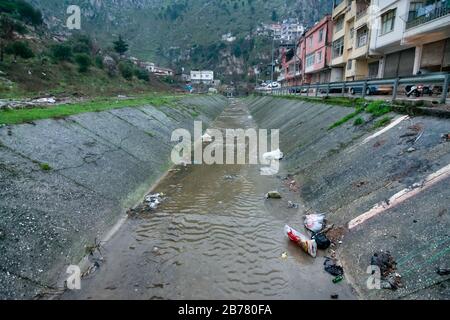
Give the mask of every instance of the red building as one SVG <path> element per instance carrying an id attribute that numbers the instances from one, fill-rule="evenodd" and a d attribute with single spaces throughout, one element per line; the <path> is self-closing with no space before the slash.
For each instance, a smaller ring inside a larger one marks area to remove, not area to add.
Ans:
<path id="1" fill-rule="evenodd" d="M 332 29 L 333 31 L 331 16 L 327 15 L 309 29 L 299 43 L 303 42 L 304 50 L 302 54 L 302 64 L 304 75 L 303 79 L 305 83 L 326 83 L 330 81 L 331 67 L 330 69 L 331 57 Z"/>
<path id="2" fill-rule="evenodd" d="M 295 47 L 287 50 L 282 50 L 282 67 L 279 79 L 283 86 L 293 86 L 308 83 L 325 83 L 330 81 L 331 68 L 330 67 L 331 59 L 332 27 L 331 15 L 327 15 L 318 22 L 305 33 L 298 41 Z"/>

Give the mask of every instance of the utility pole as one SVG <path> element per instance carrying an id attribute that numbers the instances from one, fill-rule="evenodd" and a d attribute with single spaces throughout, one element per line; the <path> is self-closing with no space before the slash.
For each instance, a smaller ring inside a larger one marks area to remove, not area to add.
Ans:
<path id="1" fill-rule="evenodd" d="M 271 83 L 275 82 L 274 81 L 274 46 L 275 36 L 273 36 L 272 47 L 272 55 L 271 72 Z"/>

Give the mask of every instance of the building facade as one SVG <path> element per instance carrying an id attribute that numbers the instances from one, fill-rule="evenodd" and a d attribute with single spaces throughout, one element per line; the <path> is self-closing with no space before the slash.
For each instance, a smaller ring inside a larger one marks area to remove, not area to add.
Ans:
<path id="1" fill-rule="evenodd" d="M 330 81 L 331 73 L 330 63 L 331 61 L 331 49 L 332 27 L 331 15 L 327 15 L 318 22 L 304 34 L 304 41 L 301 45 L 303 50 L 302 54 L 303 58 L 303 63 L 304 83 L 325 83 Z"/>
<path id="2" fill-rule="evenodd" d="M 214 72 L 209 70 L 204 70 L 200 71 L 191 71 L 190 75 L 191 81 L 192 83 L 201 84 L 201 83 L 209 85 L 213 84 L 214 80 Z"/>
<path id="3" fill-rule="evenodd" d="M 375 22 L 370 41 L 370 55 L 378 59 L 379 63 L 378 72 L 378 77 L 385 78 L 408 76 L 433 72 L 450 72 L 450 0 L 401 0 L 397 1 L 391 0 L 372 0 L 378 11 L 373 18 Z"/>

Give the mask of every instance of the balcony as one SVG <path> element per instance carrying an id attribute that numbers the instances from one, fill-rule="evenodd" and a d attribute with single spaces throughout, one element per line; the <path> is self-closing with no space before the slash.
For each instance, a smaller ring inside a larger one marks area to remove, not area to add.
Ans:
<path id="1" fill-rule="evenodd" d="M 365 8 L 361 10 L 356 12 L 356 18 L 354 19 L 359 20 L 367 15 L 367 8 Z"/>
<path id="2" fill-rule="evenodd" d="M 448 1 L 447 4 L 439 7 L 435 7 L 435 5 L 431 5 L 423 8 L 421 8 L 415 11 L 415 14 L 411 15 L 406 23 L 406 28 L 407 30 L 421 25 L 426 23 L 440 18 L 450 14 L 450 4 Z"/>

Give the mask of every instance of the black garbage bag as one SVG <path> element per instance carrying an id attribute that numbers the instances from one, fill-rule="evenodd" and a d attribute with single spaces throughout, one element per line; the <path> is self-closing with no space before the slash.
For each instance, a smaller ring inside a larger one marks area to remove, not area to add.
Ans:
<path id="1" fill-rule="evenodd" d="M 326 236 L 324 233 L 316 233 L 318 234 L 313 234 L 312 239 L 316 241 L 317 247 L 318 249 L 325 250 L 330 247 L 331 243 L 331 242 Z"/>
<path id="2" fill-rule="evenodd" d="M 333 259 L 326 257 L 326 259 L 324 263 L 324 267 L 325 271 L 329 273 L 334 276 L 342 276 L 344 273 L 344 271 L 342 267 L 337 265 Z"/>

